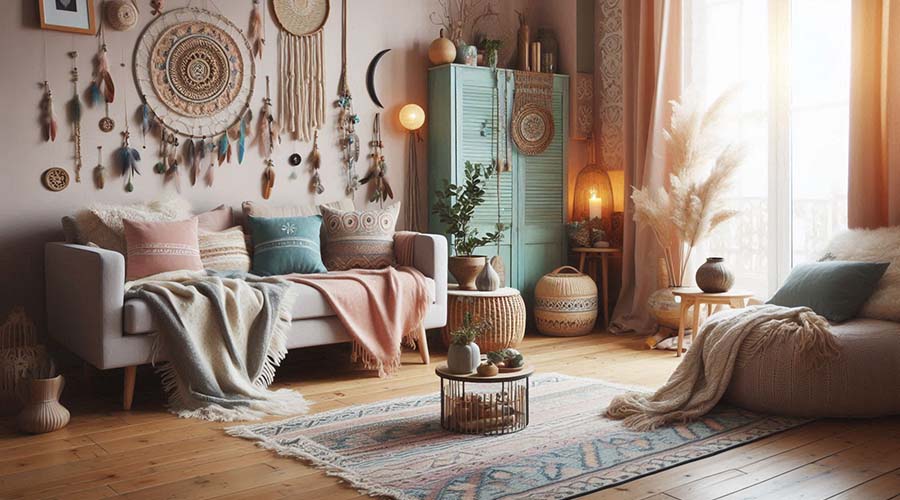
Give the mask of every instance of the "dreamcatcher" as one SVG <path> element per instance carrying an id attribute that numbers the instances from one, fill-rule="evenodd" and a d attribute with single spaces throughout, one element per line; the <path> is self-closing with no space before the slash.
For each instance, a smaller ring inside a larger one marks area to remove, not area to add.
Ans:
<path id="1" fill-rule="evenodd" d="M 135 48 L 134 77 L 145 104 L 163 126 L 190 139 L 211 140 L 221 136 L 242 123 L 248 112 L 255 81 L 255 65 L 251 47 L 239 28 L 223 16 L 203 9 L 189 7 L 163 12 L 144 29 Z"/>
<path id="2" fill-rule="evenodd" d="M 308 0 L 301 2 L 294 0 L 273 0 L 273 9 L 278 22 L 282 28 L 278 36 L 280 85 L 279 106 L 279 118 L 284 130 L 295 138 L 305 142 L 312 139 L 315 131 L 324 123 L 325 103 L 324 83 L 323 28 L 329 14 L 329 0 Z"/>

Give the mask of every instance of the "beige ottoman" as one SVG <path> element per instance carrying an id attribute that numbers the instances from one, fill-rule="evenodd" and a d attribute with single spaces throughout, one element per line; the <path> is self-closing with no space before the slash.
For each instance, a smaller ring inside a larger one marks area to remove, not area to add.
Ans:
<path id="1" fill-rule="evenodd" d="M 450 333 L 462 325 L 466 312 L 471 312 L 475 321 L 484 320 L 491 324 L 475 341 L 483 353 L 518 346 L 525 334 L 526 313 L 525 304 L 518 290 L 511 288 L 501 288 L 495 291 L 488 292 L 460 290 L 454 285 L 449 285 L 448 294 L 448 312 L 447 325 L 442 331 L 442 338 L 445 345 L 450 346 Z"/>

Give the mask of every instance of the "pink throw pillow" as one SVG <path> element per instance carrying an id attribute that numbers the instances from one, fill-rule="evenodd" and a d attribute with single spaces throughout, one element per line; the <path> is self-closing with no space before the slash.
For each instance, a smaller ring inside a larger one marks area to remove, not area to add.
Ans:
<path id="1" fill-rule="evenodd" d="M 172 222 L 143 222 L 123 220 L 126 245 L 126 280 L 133 280 L 164 272 L 182 270 L 204 270 L 200 256 L 198 232 L 198 219 L 195 217 L 189 220 Z"/>
<path id="2" fill-rule="evenodd" d="M 234 226 L 234 218 L 232 208 L 223 204 L 215 208 L 197 215 L 199 229 L 215 232 L 219 232 L 227 230 Z"/>

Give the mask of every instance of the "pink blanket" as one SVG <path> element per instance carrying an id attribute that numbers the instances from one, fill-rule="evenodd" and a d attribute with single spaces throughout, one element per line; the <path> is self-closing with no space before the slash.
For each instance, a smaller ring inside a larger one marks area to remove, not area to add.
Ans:
<path id="1" fill-rule="evenodd" d="M 411 236 L 399 233 L 395 243 L 398 263 L 403 267 L 372 270 L 354 270 L 308 275 L 295 274 L 283 276 L 286 280 L 312 287 L 322 293 L 353 340 L 353 361 L 360 361 L 364 368 L 378 370 L 380 376 L 391 374 L 400 369 L 401 343 L 412 345 L 422 324 L 428 305 L 432 302 L 424 276 L 416 268 L 408 267 L 412 262 Z"/>

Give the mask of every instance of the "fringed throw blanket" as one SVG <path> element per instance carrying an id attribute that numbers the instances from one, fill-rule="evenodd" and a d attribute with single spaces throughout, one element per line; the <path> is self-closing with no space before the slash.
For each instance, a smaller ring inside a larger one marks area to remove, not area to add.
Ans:
<path id="1" fill-rule="evenodd" d="M 626 426 L 636 430 L 650 430 L 666 424 L 689 421 L 707 413 L 720 401 L 728 386 L 735 366 L 740 364 L 766 349 L 792 345 L 798 354 L 797 363 L 808 363 L 812 368 L 837 355 L 839 351 L 826 320 L 806 307 L 788 308 L 772 305 L 762 305 L 718 313 L 706 322 L 684 358 L 667 383 L 653 394 L 632 392 L 614 398 L 605 412 L 610 418 L 623 419 Z"/>
<path id="2" fill-rule="evenodd" d="M 380 377 L 392 374 L 400 367 L 401 342 L 412 347 L 417 339 L 416 334 L 421 327 L 428 306 L 431 302 L 424 276 L 416 269 L 409 267 L 389 268 L 374 270 L 357 270 L 310 275 L 286 275 L 284 279 L 312 287 L 322 293 L 353 340 L 353 350 L 352 361 L 361 363 L 364 368 L 378 371 Z"/>
<path id="3" fill-rule="evenodd" d="M 160 366 L 164 386 L 169 396 L 170 410 L 181 417 L 221 421 L 257 419 L 269 415 L 293 415 L 307 412 L 308 404 L 299 393 L 286 389 L 271 391 L 267 389 L 274 377 L 275 370 L 287 353 L 285 338 L 291 323 L 291 309 L 295 294 L 290 283 L 277 279 L 260 279 L 248 276 L 244 279 L 184 271 L 161 274 L 126 284 L 126 299 L 139 298 L 144 300 L 150 307 L 159 331 L 154 344 L 154 354 L 164 349 L 169 359 Z"/>

